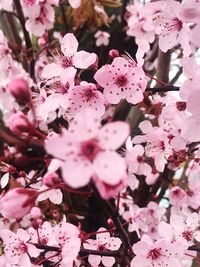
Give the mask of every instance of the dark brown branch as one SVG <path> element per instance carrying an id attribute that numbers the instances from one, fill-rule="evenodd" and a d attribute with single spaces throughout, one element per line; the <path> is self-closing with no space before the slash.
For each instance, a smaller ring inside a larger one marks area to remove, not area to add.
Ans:
<path id="1" fill-rule="evenodd" d="M 21 26 L 24 36 L 26 46 L 27 50 L 27 55 L 30 62 L 29 69 L 30 76 L 34 79 L 35 71 L 35 63 L 33 49 L 31 39 L 29 33 L 26 29 L 25 24 L 25 19 L 21 5 L 19 0 L 14 0 L 14 4 L 18 18 L 19 22 L 20 22 Z"/>
<path id="2" fill-rule="evenodd" d="M 160 87 L 156 87 L 152 88 L 148 87 L 147 86 L 146 91 L 154 93 L 164 92 L 175 91 L 179 91 L 180 89 L 180 87 L 178 87 L 171 85 L 173 86 Z"/>
<path id="3" fill-rule="evenodd" d="M 113 221 L 119 234 L 121 238 L 123 243 L 127 250 L 130 250 L 131 248 L 131 244 L 129 238 L 129 237 L 121 223 L 118 212 L 116 212 L 116 210 L 109 201 L 107 201 L 101 198 L 95 186 L 93 184 L 92 186 L 93 190 L 98 200 L 102 205 L 105 209 L 106 211 Z"/>
<path id="4" fill-rule="evenodd" d="M 118 250 L 114 251 L 100 251 L 87 249 L 81 248 L 79 254 L 81 256 L 86 256 L 91 254 L 95 255 L 106 256 L 115 256 L 119 255 L 119 251 Z M 35 243 L 30 242 L 30 244 L 34 245 L 36 248 L 41 249 L 46 251 L 50 251 L 61 252 L 61 248 L 59 247 L 46 245 Z"/>
<path id="5" fill-rule="evenodd" d="M 189 249 L 187 250 L 194 251 L 200 252 L 200 247 L 195 245 L 193 245 L 187 248 Z"/>
<path id="6" fill-rule="evenodd" d="M 64 5 L 60 5 L 61 14 L 62 14 L 63 21 L 65 28 L 65 33 L 69 32 L 68 31 L 67 19 L 66 16 L 65 9 Z"/>
<path id="7" fill-rule="evenodd" d="M 0 139 L 6 143 L 11 145 L 20 147 L 21 148 L 31 148 L 41 152 L 41 153 L 45 153 L 45 151 L 43 145 L 32 140 L 27 140 L 20 138 L 9 130 L 9 129 L 1 125 L 0 126 Z"/>

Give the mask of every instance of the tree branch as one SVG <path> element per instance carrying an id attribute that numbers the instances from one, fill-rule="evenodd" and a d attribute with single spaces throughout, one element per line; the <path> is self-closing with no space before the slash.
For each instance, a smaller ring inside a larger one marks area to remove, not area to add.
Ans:
<path id="1" fill-rule="evenodd" d="M 35 62 L 34 57 L 33 48 L 31 40 L 29 33 L 26 29 L 25 24 L 25 19 L 21 5 L 19 0 L 14 0 L 14 4 L 18 18 L 19 22 L 20 22 L 21 26 L 23 32 L 26 45 L 27 51 L 27 55 L 30 62 L 29 69 L 30 76 L 34 79 L 35 73 Z"/>
<path id="2" fill-rule="evenodd" d="M 178 87 L 171 85 L 173 86 L 160 87 L 156 87 L 152 88 L 148 87 L 147 86 L 146 91 L 154 93 L 164 92 L 175 91 L 179 91 L 180 89 L 180 87 Z"/>

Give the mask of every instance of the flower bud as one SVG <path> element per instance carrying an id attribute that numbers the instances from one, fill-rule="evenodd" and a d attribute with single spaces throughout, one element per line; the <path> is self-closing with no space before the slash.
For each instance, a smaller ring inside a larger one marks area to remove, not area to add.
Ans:
<path id="1" fill-rule="evenodd" d="M 37 219 L 41 217 L 42 215 L 41 211 L 38 207 L 34 207 L 32 208 L 30 213 L 32 218 L 35 219 Z"/>
<path id="2" fill-rule="evenodd" d="M 1 198 L 0 209 L 3 216 L 9 219 L 19 219 L 26 215 L 31 209 L 34 205 L 36 199 L 39 193 L 35 190 L 22 188 L 16 188 L 9 191 Z"/>
<path id="3" fill-rule="evenodd" d="M 21 78 L 14 78 L 10 83 L 7 88 L 7 89 L 16 99 L 19 103 L 24 103 L 22 104 L 29 103 L 31 99 L 31 91 L 27 82 L 27 81 Z"/>
<path id="4" fill-rule="evenodd" d="M 43 184 L 49 187 L 52 187 L 56 185 L 60 182 L 60 180 L 59 176 L 55 173 L 51 173 L 49 174 L 45 176 L 44 176 L 43 180 Z"/>
<path id="5" fill-rule="evenodd" d="M 112 60 L 115 58 L 120 56 L 119 51 L 116 49 L 111 49 L 109 52 L 109 58 Z"/>
<path id="6" fill-rule="evenodd" d="M 45 38 L 46 37 L 40 37 L 38 40 L 38 45 L 42 47 L 42 46 L 46 45 L 47 41 Z"/>
<path id="7" fill-rule="evenodd" d="M 20 112 L 18 112 L 11 115 L 8 121 L 9 129 L 10 127 L 11 131 L 17 134 L 20 134 L 25 132 L 29 132 L 32 125 L 29 121 L 27 117 L 27 116 Z"/>

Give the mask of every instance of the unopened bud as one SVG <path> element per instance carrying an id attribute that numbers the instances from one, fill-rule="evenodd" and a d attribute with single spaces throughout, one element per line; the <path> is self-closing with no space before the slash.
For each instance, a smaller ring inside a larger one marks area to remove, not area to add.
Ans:
<path id="1" fill-rule="evenodd" d="M 120 56 L 119 51 L 116 49 L 111 49 L 109 52 L 109 58 L 112 60 L 115 58 Z"/>
<path id="2" fill-rule="evenodd" d="M 22 188 L 15 188 L 15 189 L 8 191 L 1 199 L 1 212 L 3 216 L 9 219 L 19 219 L 26 215 L 34 205 L 36 199 L 39 193 L 35 190 Z"/>
<path id="3" fill-rule="evenodd" d="M 17 134 L 20 134 L 25 132 L 29 132 L 31 129 L 32 125 L 29 121 L 26 115 L 25 116 L 22 112 L 18 112 L 13 114 L 12 114 L 9 119 L 8 124 L 11 131 Z"/>
<path id="4" fill-rule="evenodd" d="M 38 207 L 34 207 L 32 208 L 30 213 L 32 218 L 35 219 L 37 219 L 41 217 L 42 215 L 41 211 Z"/>
<path id="5" fill-rule="evenodd" d="M 52 187 L 56 185 L 60 182 L 60 180 L 59 176 L 55 173 L 51 173 L 49 174 L 45 176 L 44 176 L 43 180 L 43 184 L 49 187 Z"/>
<path id="6" fill-rule="evenodd" d="M 27 81 L 21 78 L 14 78 L 10 83 L 7 88 L 8 91 L 15 97 L 18 102 L 23 104 L 28 103 L 30 102 L 31 98 L 31 91 L 27 82 Z"/>

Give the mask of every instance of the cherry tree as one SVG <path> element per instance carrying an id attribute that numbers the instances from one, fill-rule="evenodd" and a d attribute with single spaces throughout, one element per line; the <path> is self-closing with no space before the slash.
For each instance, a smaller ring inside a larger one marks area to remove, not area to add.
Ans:
<path id="1" fill-rule="evenodd" d="M 38 0 L 0 0 L 0 249 L 0 266 L 5 267 L 59 267 L 101 266 L 154 267 L 194 267 L 199 266 L 200 234 L 200 64 L 199 56 L 200 0 L 195 0 Z"/>

